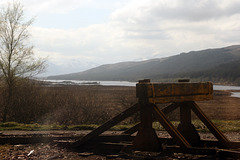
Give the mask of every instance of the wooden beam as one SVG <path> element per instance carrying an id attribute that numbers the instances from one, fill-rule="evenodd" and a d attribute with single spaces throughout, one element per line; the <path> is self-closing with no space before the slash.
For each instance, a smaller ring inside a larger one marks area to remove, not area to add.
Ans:
<path id="1" fill-rule="evenodd" d="M 139 111 L 139 106 L 140 105 L 136 104 L 135 105 L 129 108 L 123 112 L 122 112 L 113 118 L 102 125 L 85 136 L 81 139 L 77 141 L 72 144 L 73 147 L 78 147 L 82 145 L 88 141 L 96 137 L 105 131 L 109 129 L 123 120 L 127 118 L 138 111 Z"/>
<path id="2" fill-rule="evenodd" d="M 213 85 L 211 82 L 191 83 L 179 82 L 181 83 L 154 83 L 146 82 L 144 83 L 138 83 L 136 86 L 136 96 L 139 98 L 148 98 L 150 103 L 168 103 L 175 102 L 194 101 L 198 101 L 209 100 L 213 98 Z"/>
<path id="3" fill-rule="evenodd" d="M 212 123 L 210 119 L 208 119 L 208 118 L 200 108 L 195 102 L 192 102 L 192 110 L 198 117 L 207 127 L 214 136 L 218 139 L 221 144 L 222 145 L 227 148 L 230 147 L 231 147 L 229 142 L 230 142 L 224 134 Z"/>
<path id="4" fill-rule="evenodd" d="M 157 119 L 166 130 L 180 146 L 184 148 L 190 148 L 191 146 L 188 142 L 182 135 L 173 125 L 166 117 L 162 111 L 160 110 L 154 105 L 153 108 L 154 108 L 154 112 L 153 112 L 155 116 Z"/>
<path id="5" fill-rule="evenodd" d="M 165 114 L 167 114 L 173 111 L 179 107 L 179 104 L 177 103 L 173 103 L 171 104 L 166 107 L 162 109 L 162 112 Z M 140 124 L 141 123 L 137 123 L 137 124 L 123 132 L 122 134 L 132 134 L 138 131 Z"/>
<path id="6" fill-rule="evenodd" d="M 163 97 L 147 98 L 149 99 L 149 103 L 161 104 L 162 103 L 171 103 L 191 101 L 201 101 L 210 100 L 214 97 L 210 94 L 208 95 L 193 95 L 177 96 L 167 97 Z"/>
<path id="7" fill-rule="evenodd" d="M 129 134 L 130 135 L 138 131 L 140 124 L 140 122 L 138 123 L 132 127 L 123 132 L 122 134 Z"/>
<path id="8" fill-rule="evenodd" d="M 164 114 L 168 114 L 176 109 L 180 106 L 179 103 L 174 103 L 170 104 L 164 108 L 163 107 L 162 111 Z"/>

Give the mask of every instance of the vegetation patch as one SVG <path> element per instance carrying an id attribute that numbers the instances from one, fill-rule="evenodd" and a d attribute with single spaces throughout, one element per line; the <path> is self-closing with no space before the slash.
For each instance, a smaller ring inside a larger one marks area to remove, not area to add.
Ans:
<path id="1" fill-rule="evenodd" d="M 59 125 L 57 124 L 43 125 L 35 123 L 33 124 L 26 124 L 14 122 L 8 122 L 4 123 L 0 123 L 0 129 L 1 131 L 8 130 L 19 130 L 32 131 L 51 130 L 93 130 L 100 126 L 101 125 L 91 124 L 71 125 Z M 240 130 L 240 120 L 213 120 L 212 122 L 216 125 L 219 130 L 223 132 L 239 132 Z M 198 132 L 209 132 L 208 128 L 199 120 L 192 121 L 192 122 Z M 128 129 L 134 126 L 134 124 L 125 124 L 121 125 L 116 125 L 109 130 L 114 131 L 123 131 Z M 154 122 L 153 124 L 153 128 L 158 131 L 163 131 L 165 130 L 159 122 Z M 178 126 L 180 122 L 178 121 L 172 121 L 172 124 L 176 127 Z"/>

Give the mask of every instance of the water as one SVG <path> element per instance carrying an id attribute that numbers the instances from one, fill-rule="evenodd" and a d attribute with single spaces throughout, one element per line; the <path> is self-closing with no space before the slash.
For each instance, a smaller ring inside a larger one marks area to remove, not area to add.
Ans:
<path id="1" fill-rule="evenodd" d="M 51 82 L 52 84 L 56 84 L 71 85 L 71 84 L 74 85 L 95 85 L 112 86 L 136 86 L 136 84 L 137 82 L 120 81 L 89 81 L 67 80 L 43 80 L 46 82 Z"/>
<path id="2" fill-rule="evenodd" d="M 136 86 L 136 83 L 138 82 L 119 81 L 87 81 L 69 80 L 45 80 L 43 81 L 50 82 L 53 84 L 57 84 L 70 85 L 95 85 L 112 86 Z M 214 85 L 213 88 L 213 90 L 233 90 L 240 91 L 240 86 L 232 86 L 218 85 Z M 233 94 L 230 96 L 240 98 L 240 92 L 230 92 Z"/>
<path id="3" fill-rule="evenodd" d="M 228 86 L 218 85 L 214 85 L 213 88 L 215 90 L 240 90 L 240 86 Z"/>
<path id="4" fill-rule="evenodd" d="M 240 91 L 240 86 L 228 86 L 218 85 L 214 85 L 213 88 L 215 90 L 232 90 L 235 91 L 233 90 Z M 231 92 L 231 97 L 235 97 L 240 98 L 240 92 Z"/>
<path id="5" fill-rule="evenodd" d="M 230 92 L 232 93 L 231 96 L 231 97 L 235 97 L 240 98 L 240 92 Z"/>

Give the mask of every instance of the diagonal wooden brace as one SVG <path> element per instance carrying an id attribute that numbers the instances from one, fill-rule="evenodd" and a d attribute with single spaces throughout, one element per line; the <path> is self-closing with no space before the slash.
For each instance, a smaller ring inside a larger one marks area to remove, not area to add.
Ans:
<path id="1" fill-rule="evenodd" d="M 122 112 L 113 118 L 102 125 L 85 136 L 81 139 L 77 141 L 72 144 L 73 147 L 79 147 L 90 140 L 97 137 L 98 136 L 102 133 L 106 131 L 115 125 L 119 123 L 125 119 L 132 115 L 138 111 L 139 111 L 139 106 L 140 105 L 136 104 L 126 110 Z"/>
<path id="2" fill-rule="evenodd" d="M 162 112 L 165 114 L 167 114 L 173 111 L 179 107 L 179 103 L 173 103 L 171 104 L 166 107 L 162 109 Z M 141 123 L 137 123 L 137 124 L 127 130 L 122 133 L 125 134 L 130 134 L 130 135 L 138 131 L 140 124 Z"/>
<path id="3" fill-rule="evenodd" d="M 188 148 L 192 147 L 188 142 L 182 135 L 173 125 L 167 118 L 164 113 L 160 110 L 158 109 L 156 105 L 153 105 L 154 110 L 153 112 L 156 118 L 160 123 L 167 131 L 180 146 L 184 148 Z"/>
<path id="4" fill-rule="evenodd" d="M 212 123 L 210 119 L 208 119 L 208 118 L 200 108 L 195 102 L 191 102 L 192 104 L 192 110 L 198 117 L 207 127 L 214 136 L 218 139 L 221 144 L 222 145 L 227 148 L 232 146 L 229 145 L 230 142 L 224 134 Z"/>

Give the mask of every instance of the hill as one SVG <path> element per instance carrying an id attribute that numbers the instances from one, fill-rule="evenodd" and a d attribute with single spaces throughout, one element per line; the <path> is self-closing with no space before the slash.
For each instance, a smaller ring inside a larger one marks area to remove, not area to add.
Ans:
<path id="1" fill-rule="evenodd" d="M 218 83 L 224 83 L 231 84 L 240 85 L 240 60 L 238 59 L 227 63 L 221 64 L 218 66 L 208 70 L 199 71 L 197 72 L 181 73 L 177 75 L 172 75 L 168 76 L 168 78 L 181 77 L 186 77 L 192 79 L 203 81 L 210 81 Z"/>
<path id="2" fill-rule="evenodd" d="M 231 46 L 222 48 L 201 50 L 202 51 L 193 51 L 186 53 L 182 53 L 177 55 L 164 58 L 160 58 L 152 59 L 144 61 L 136 62 L 123 62 L 114 64 L 110 64 L 102 65 L 98 67 L 87 70 L 83 72 L 48 77 L 48 79 L 55 79 L 78 80 L 119 80 L 136 81 L 140 79 L 149 78 L 153 80 L 158 80 L 187 77 L 189 78 L 209 80 L 214 79 L 217 83 L 221 78 L 224 82 L 227 75 L 226 81 L 232 81 L 231 78 L 234 75 L 233 81 L 236 81 L 239 69 L 240 53 L 240 45 Z M 233 73 L 232 75 L 229 73 Z"/>

